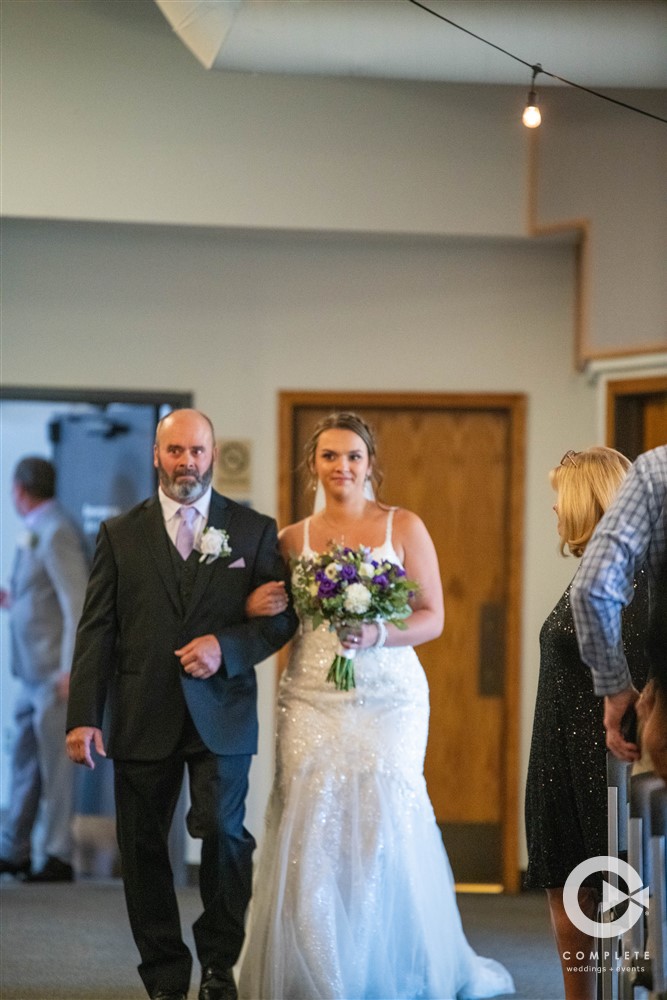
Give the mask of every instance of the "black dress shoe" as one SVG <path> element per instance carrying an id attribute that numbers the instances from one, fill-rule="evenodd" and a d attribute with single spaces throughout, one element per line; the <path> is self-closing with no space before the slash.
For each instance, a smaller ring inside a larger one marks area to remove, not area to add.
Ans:
<path id="1" fill-rule="evenodd" d="M 151 994 L 151 1000 L 187 1000 L 187 994 L 181 991 L 159 990 L 158 992 Z"/>
<path id="2" fill-rule="evenodd" d="M 71 865 L 53 856 L 49 856 L 41 870 L 27 874 L 25 881 L 29 883 L 33 883 L 74 882 L 74 872 Z"/>
<path id="3" fill-rule="evenodd" d="M 9 874 L 18 877 L 24 877 L 30 874 L 31 867 L 30 860 L 17 864 L 6 859 L 0 857 L 0 874 Z"/>
<path id="4" fill-rule="evenodd" d="M 203 968 L 201 985 L 199 993 L 199 1000 L 238 1000 L 238 994 L 232 970 L 215 970 L 211 967 Z"/>

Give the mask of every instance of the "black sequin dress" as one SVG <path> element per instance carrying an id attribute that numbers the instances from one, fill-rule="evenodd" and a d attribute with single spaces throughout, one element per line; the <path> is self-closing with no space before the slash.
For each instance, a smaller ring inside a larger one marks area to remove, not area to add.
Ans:
<path id="1" fill-rule="evenodd" d="M 525 882 L 527 888 L 562 887 L 571 871 L 581 862 L 591 857 L 607 854 L 607 793 L 605 733 L 603 723 L 603 700 L 594 694 L 590 669 L 580 660 L 570 600 L 569 585 L 540 631 L 540 669 L 527 781 L 525 811 L 529 862 Z M 635 584 L 635 597 L 623 615 L 624 647 L 634 684 L 640 690 L 646 681 L 647 663 L 644 651 L 648 618 L 648 596 L 645 574 L 641 572 Z"/>

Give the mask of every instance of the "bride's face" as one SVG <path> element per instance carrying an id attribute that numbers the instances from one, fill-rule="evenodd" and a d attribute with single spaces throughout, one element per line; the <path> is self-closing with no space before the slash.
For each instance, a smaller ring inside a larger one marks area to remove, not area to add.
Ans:
<path id="1" fill-rule="evenodd" d="M 341 499 L 363 494 L 365 480 L 370 471 L 370 464 L 367 448 L 363 440 L 351 430 L 337 428 L 323 431 L 318 438 L 315 454 L 314 472 L 321 483 L 326 495 Z"/>

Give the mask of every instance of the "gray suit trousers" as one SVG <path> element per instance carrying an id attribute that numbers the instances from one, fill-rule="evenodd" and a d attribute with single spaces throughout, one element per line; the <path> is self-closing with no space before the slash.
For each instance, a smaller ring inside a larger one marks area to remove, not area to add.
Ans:
<path id="1" fill-rule="evenodd" d="M 67 704 L 57 697 L 54 676 L 33 684 L 23 681 L 14 708 L 16 735 L 12 757 L 8 812 L 4 819 L 0 836 L 0 856 L 16 864 L 27 862 L 31 855 L 31 834 L 41 802 L 42 849 L 45 856 L 54 856 L 65 862 L 71 862 L 72 848 L 71 822 L 74 804 L 74 765 L 66 756 L 64 738 Z"/>

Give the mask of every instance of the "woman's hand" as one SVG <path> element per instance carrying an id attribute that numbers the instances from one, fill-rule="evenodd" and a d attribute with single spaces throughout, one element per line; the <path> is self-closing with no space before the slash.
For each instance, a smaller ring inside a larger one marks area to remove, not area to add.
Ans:
<path id="1" fill-rule="evenodd" d="M 633 762 L 640 759 L 640 752 L 637 744 L 626 740 L 622 730 L 622 722 L 626 712 L 639 698 L 639 694 L 633 686 L 615 694 L 604 698 L 604 724 L 606 732 L 606 744 L 609 750 L 620 760 Z"/>
<path id="2" fill-rule="evenodd" d="M 255 617 L 274 616 L 285 611 L 288 605 L 288 599 L 285 584 L 281 581 L 271 581 L 261 585 L 251 592 L 247 598 L 245 606 L 246 616 L 250 618 Z"/>
<path id="3" fill-rule="evenodd" d="M 667 782 L 667 697 L 660 687 L 656 686 L 654 681 L 650 681 L 645 687 L 637 704 L 637 711 L 638 717 L 643 726 L 641 739 L 643 748 L 648 752 L 656 772 L 663 780 Z"/>
<path id="4" fill-rule="evenodd" d="M 380 633 L 379 626 L 374 622 L 368 623 L 355 623 L 339 627 L 337 631 L 338 636 L 342 646 L 346 649 L 357 649 L 355 650 L 367 649 L 375 646 L 378 640 Z"/>

